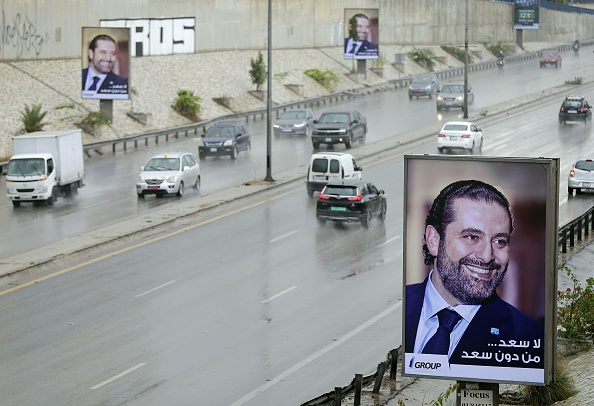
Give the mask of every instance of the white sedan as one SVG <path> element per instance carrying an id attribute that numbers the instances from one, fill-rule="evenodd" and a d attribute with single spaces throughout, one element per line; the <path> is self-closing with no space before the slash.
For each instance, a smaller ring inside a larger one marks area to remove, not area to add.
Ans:
<path id="1" fill-rule="evenodd" d="M 170 194 L 175 194 L 181 197 L 184 193 L 185 187 L 193 187 L 197 190 L 200 186 L 200 167 L 196 158 L 193 154 L 185 152 L 176 152 L 174 153 L 167 153 L 153 156 L 141 170 L 136 184 L 137 194 L 139 198 L 143 198 L 148 194 L 153 194 L 159 197 Z"/>
<path id="2" fill-rule="evenodd" d="M 480 149 L 483 143 L 483 135 L 481 130 L 472 122 L 460 122 L 447 122 L 438 133 L 437 143 L 438 151 L 442 153 L 444 148 L 460 148 L 469 150 Z"/>

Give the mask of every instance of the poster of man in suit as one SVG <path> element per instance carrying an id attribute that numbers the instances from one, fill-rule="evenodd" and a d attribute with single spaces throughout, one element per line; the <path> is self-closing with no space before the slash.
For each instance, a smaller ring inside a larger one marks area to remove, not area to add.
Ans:
<path id="1" fill-rule="evenodd" d="M 344 16 L 345 35 L 344 44 L 344 59 L 379 59 L 379 28 L 378 9 L 345 9 Z"/>
<path id="2" fill-rule="evenodd" d="M 129 49 L 130 37 L 130 28 L 82 27 L 82 99 L 129 99 L 130 55 Z"/>
<path id="3" fill-rule="evenodd" d="M 405 156 L 405 239 L 403 359 L 403 374 L 408 375 L 527 384 L 545 384 L 549 378 L 548 368 L 551 361 L 550 337 L 554 332 L 554 306 L 546 303 L 554 303 L 556 274 L 558 190 L 553 190 L 550 185 L 557 185 L 558 163 L 556 159 L 522 159 L 463 156 Z"/>

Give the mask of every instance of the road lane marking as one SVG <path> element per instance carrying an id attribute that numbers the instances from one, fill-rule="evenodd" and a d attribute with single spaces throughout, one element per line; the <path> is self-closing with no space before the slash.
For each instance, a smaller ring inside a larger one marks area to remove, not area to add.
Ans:
<path id="1" fill-rule="evenodd" d="M 269 302 L 292 290 L 296 288 L 296 286 L 293 286 L 289 288 L 275 295 L 274 295 L 267 299 L 261 301 L 262 304 L 268 303 Z"/>
<path id="2" fill-rule="evenodd" d="M 349 339 L 402 306 L 402 302 L 400 301 L 395 304 L 340 338 L 310 356 L 299 363 L 290 368 L 279 375 L 232 404 L 231 406 L 239 406 L 244 404 L 257 396 L 274 385 L 286 379 L 288 376 L 302 368 Z"/>
<path id="3" fill-rule="evenodd" d="M 402 237 L 399 235 L 385 241 L 384 243 L 380 244 L 377 246 L 375 247 L 377 248 L 385 246 L 394 241 Z"/>
<path id="4" fill-rule="evenodd" d="M 507 144 L 503 144 L 499 146 L 493 148 L 493 151 L 497 151 L 503 149 L 508 148 Z"/>
<path id="5" fill-rule="evenodd" d="M 147 364 L 145 363 L 141 363 L 134 366 L 132 367 L 127 370 L 120 373 L 96 385 L 90 388 L 91 390 L 95 390 L 127 374 Z"/>
<path id="6" fill-rule="evenodd" d="M 140 297 L 153 292 L 157 290 L 172 284 L 177 282 L 175 281 L 177 280 L 172 280 L 154 288 L 139 294 L 135 295 L 136 298 Z"/>
<path id="7" fill-rule="evenodd" d="M 269 241 L 271 242 L 269 243 L 273 243 L 289 236 L 297 233 L 299 231 L 295 230 L 280 236 Z"/>

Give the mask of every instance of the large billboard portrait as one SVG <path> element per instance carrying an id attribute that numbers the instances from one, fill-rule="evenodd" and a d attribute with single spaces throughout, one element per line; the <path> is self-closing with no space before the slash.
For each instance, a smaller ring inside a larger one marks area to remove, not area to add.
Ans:
<path id="1" fill-rule="evenodd" d="M 497 158 L 466 156 L 405 156 L 404 241 L 403 374 L 464 381 L 493 382 L 544 385 L 552 379 L 554 358 L 558 208 L 558 158 Z"/>
<path id="2" fill-rule="evenodd" d="M 514 0 L 514 29 L 539 29 L 539 12 L 540 0 Z"/>
<path id="3" fill-rule="evenodd" d="M 130 41 L 130 28 L 82 27 L 82 99 L 129 99 L 130 59 L 129 45 Z"/>
<path id="4" fill-rule="evenodd" d="M 379 59 L 379 53 L 378 49 L 379 39 L 379 9 L 344 9 L 344 25 L 345 29 L 344 42 L 344 59 Z"/>

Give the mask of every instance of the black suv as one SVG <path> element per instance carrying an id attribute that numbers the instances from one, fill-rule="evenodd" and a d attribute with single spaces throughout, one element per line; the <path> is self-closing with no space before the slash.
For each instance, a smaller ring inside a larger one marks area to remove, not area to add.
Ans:
<path id="1" fill-rule="evenodd" d="M 251 136 L 247 127 L 244 123 L 229 121 L 216 123 L 208 129 L 199 141 L 199 159 L 202 160 L 209 156 L 215 156 L 228 155 L 232 160 L 236 159 L 240 151 L 249 151 L 251 147 Z"/>
<path id="2" fill-rule="evenodd" d="M 581 121 L 585 124 L 591 123 L 592 115 L 591 107 L 584 97 L 579 97 L 567 96 L 561 106 L 559 112 L 559 124 L 563 125 L 570 121 Z"/>
<path id="3" fill-rule="evenodd" d="M 318 149 L 321 144 L 333 145 L 340 143 L 344 143 L 347 149 L 351 148 L 353 142 L 359 141 L 361 144 L 365 143 L 367 130 L 367 120 L 361 113 L 355 110 L 349 111 L 340 111 L 324 112 L 318 119 L 313 121 L 312 142 L 314 149 Z"/>
<path id="4" fill-rule="evenodd" d="M 360 222 L 364 228 L 368 229 L 373 218 L 378 218 L 381 222 L 385 221 L 387 209 L 387 203 L 383 190 L 380 190 L 372 183 L 359 180 L 344 179 L 330 181 L 319 194 L 316 206 L 316 217 L 319 224 L 324 225 L 327 220 L 341 222 Z"/>

